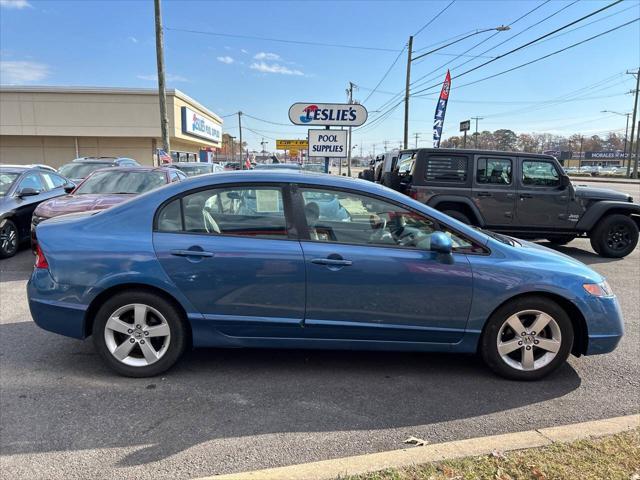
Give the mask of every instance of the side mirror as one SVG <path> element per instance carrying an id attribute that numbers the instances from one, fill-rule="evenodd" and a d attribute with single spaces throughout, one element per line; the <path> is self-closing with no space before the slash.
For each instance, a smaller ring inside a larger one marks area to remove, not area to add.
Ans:
<path id="1" fill-rule="evenodd" d="M 76 187 L 76 185 L 72 182 L 70 182 L 65 185 L 64 186 L 64 192 L 68 194 L 70 194 Z"/>
<path id="2" fill-rule="evenodd" d="M 442 254 L 448 255 L 452 253 L 452 242 L 450 237 L 444 233 L 439 231 L 432 234 L 430 240 L 430 250 L 437 253 Z"/>
<path id="3" fill-rule="evenodd" d="M 21 198 L 25 197 L 34 196 L 40 194 L 40 191 L 33 188 L 27 187 L 24 188 L 17 192 L 17 196 Z"/>
<path id="4" fill-rule="evenodd" d="M 560 177 L 560 186 L 563 190 L 567 188 L 571 185 L 571 181 L 569 177 L 566 175 L 564 175 Z"/>

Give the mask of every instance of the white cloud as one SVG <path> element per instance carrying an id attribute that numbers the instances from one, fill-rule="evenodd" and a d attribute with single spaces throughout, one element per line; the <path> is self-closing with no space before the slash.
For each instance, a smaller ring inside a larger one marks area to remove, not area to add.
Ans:
<path id="1" fill-rule="evenodd" d="M 41 63 L 26 61 L 0 61 L 0 83 L 5 84 L 20 84 L 39 81 L 47 77 L 50 73 L 49 66 Z"/>
<path id="2" fill-rule="evenodd" d="M 137 44 L 139 42 L 137 38 L 133 36 L 129 36 L 128 39 L 130 41 Z"/>
<path id="3" fill-rule="evenodd" d="M 304 76 L 305 74 L 301 71 L 296 69 L 294 70 L 288 68 L 288 67 L 275 63 L 269 64 L 265 62 L 255 62 L 250 65 L 251 69 L 259 71 L 263 73 L 273 73 L 287 75 Z"/>
<path id="4" fill-rule="evenodd" d="M 32 5 L 26 0 L 0 0 L 0 7 L 8 8 L 11 9 L 15 9 L 32 8 Z"/>
<path id="5" fill-rule="evenodd" d="M 232 57 L 228 56 L 218 56 L 217 59 L 218 61 L 223 63 L 226 64 L 230 64 L 234 62 L 234 60 Z"/>
<path id="6" fill-rule="evenodd" d="M 281 58 L 279 54 L 268 52 L 258 52 L 254 57 L 254 59 L 259 60 L 280 60 Z"/>
<path id="7" fill-rule="evenodd" d="M 249 52 L 245 49 L 241 49 L 241 52 L 244 54 L 248 54 Z"/>
<path id="8" fill-rule="evenodd" d="M 171 74 L 166 74 L 165 77 L 166 82 L 188 82 L 189 80 L 185 77 L 179 75 Z M 148 75 L 137 75 L 137 78 L 143 80 L 148 81 L 152 81 L 157 82 L 157 74 L 152 74 Z"/>

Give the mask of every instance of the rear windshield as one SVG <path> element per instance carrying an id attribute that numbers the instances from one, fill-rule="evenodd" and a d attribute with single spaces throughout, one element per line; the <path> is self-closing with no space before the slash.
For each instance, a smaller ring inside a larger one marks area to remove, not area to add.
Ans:
<path id="1" fill-rule="evenodd" d="M 140 194 L 154 189 L 167 183 L 166 177 L 164 172 L 158 171 L 141 172 L 131 171 L 111 171 L 107 170 L 92 174 L 74 193 L 77 194 Z"/>
<path id="2" fill-rule="evenodd" d="M 0 196 L 5 196 L 11 187 L 11 186 L 19 175 L 18 173 L 8 172 L 0 172 Z"/>
<path id="3" fill-rule="evenodd" d="M 64 176 L 71 179 L 82 179 L 87 177 L 91 173 L 96 170 L 103 168 L 112 166 L 112 163 L 103 162 L 94 162 L 90 163 L 72 163 L 66 164 L 61 167 L 58 172 L 59 173 Z"/>

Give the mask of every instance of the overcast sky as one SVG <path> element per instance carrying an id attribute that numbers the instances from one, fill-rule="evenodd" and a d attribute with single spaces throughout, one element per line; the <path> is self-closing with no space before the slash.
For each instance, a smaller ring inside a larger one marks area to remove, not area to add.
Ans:
<path id="1" fill-rule="evenodd" d="M 359 86 L 353 96 L 371 111 L 369 123 L 354 132 L 354 143 L 370 151 L 374 143 L 379 152 L 385 139 L 395 148 L 402 137 L 403 106 L 400 101 L 405 81 L 407 51 L 401 51 L 413 33 L 416 56 L 478 29 L 511 24 L 510 31 L 480 33 L 413 63 L 410 120 L 411 146 L 418 132 L 420 146 L 430 146 L 437 93 L 448 67 L 454 76 L 443 136 L 456 135 L 460 121 L 480 115 L 480 129 L 509 128 L 518 132 L 582 133 L 586 135 L 624 129 L 625 117 L 600 111 L 630 112 L 635 79 L 623 72 L 640 66 L 640 28 L 637 22 L 527 66 L 488 79 L 484 79 L 640 18 L 640 2 L 627 0 L 535 44 L 461 76 L 466 71 L 609 4 L 614 1 L 486 1 L 372 2 L 174 1 L 163 0 L 168 87 L 180 89 L 220 115 L 228 115 L 239 110 L 270 123 L 246 117 L 244 135 L 252 148 L 259 149 L 263 135 L 273 150 L 275 138 L 305 137 L 306 128 L 290 125 L 287 115 L 289 106 L 296 101 L 343 102 L 349 80 Z M 156 87 L 153 1 L 72 1 L 0 0 L 0 80 L 3 84 Z M 237 135 L 237 118 L 227 116 L 223 130 Z M 376 92 L 372 91 L 391 67 Z"/>

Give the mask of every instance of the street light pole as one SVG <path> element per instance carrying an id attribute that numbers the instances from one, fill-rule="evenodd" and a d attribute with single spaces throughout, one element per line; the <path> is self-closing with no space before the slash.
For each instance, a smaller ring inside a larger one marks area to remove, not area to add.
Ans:
<path id="1" fill-rule="evenodd" d="M 630 158 L 627 167 L 627 177 L 631 176 L 631 162 L 633 154 L 634 136 L 635 135 L 636 119 L 638 104 L 638 95 L 640 87 L 640 69 L 636 72 L 626 72 L 636 76 L 636 84 L 634 100 L 634 105 L 632 119 L 632 128 L 629 147 Z M 634 173 L 631 178 L 637 178 L 638 160 L 637 155 L 634 164 Z"/>
<path id="2" fill-rule="evenodd" d="M 408 148 L 409 111 L 409 103 L 411 79 L 411 63 L 464 40 L 475 35 L 495 30 L 499 32 L 511 30 L 509 26 L 500 25 L 500 26 L 476 31 L 442 46 L 436 48 L 412 58 L 413 48 L 413 36 L 410 36 L 408 42 L 408 49 L 407 62 L 404 107 L 404 134 L 403 141 L 404 149 Z"/>
<path id="3" fill-rule="evenodd" d="M 165 72 L 163 46 L 163 34 L 161 8 L 160 0 L 154 0 L 155 14 L 156 51 L 157 62 L 158 89 L 160 112 L 160 122 L 163 150 L 170 156 L 170 145 L 168 131 L 168 121 L 166 101 L 165 82 Z"/>
<path id="4" fill-rule="evenodd" d="M 242 112 L 240 111 L 238 112 L 239 132 L 239 140 L 240 162 L 240 169 L 244 171 L 245 167 L 243 158 L 242 133 L 242 125 L 241 120 Z"/>

